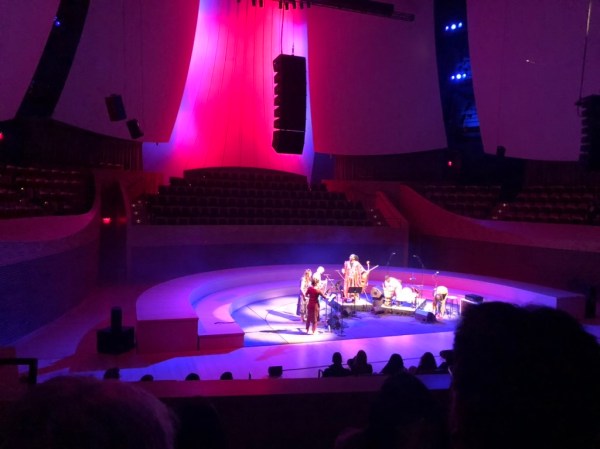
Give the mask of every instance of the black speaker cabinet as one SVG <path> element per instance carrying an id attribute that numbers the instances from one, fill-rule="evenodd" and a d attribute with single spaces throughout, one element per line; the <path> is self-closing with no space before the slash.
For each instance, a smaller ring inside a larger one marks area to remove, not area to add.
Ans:
<path id="1" fill-rule="evenodd" d="M 131 119 L 126 122 L 129 133 L 132 139 L 136 139 L 142 137 L 144 134 L 141 129 L 139 123 L 137 119 Z"/>
<path id="2" fill-rule="evenodd" d="M 275 130 L 273 133 L 273 137 L 272 146 L 278 154 L 294 154 L 298 155 L 302 154 L 304 145 L 304 131 Z"/>
<path id="3" fill-rule="evenodd" d="M 114 332 L 118 332 L 122 330 L 122 309 L 119 307 L 113 307 L 111 310 L 111 330 Z"/>
<path id="4" fill-rule="evenodd" d="M 98 330 L 97 333 L 97 352 L 107 354 L 120 354 L 129 351 L 135 347 L 134 328 L 125 326 L 119 330 L 115 331 L 110 327 Z"/>
<path id="5" fill-rule="evenodd" d="M 421 322 L 428 323 L 432 323 L 436 322 L 434 314 L 431 312 L 426 311 L 422 310 L 416 310 L 414 315 L 417 320 Z"/>
<path id="6" fill-rule="evenodd" d="M 271 366 L 269 367 L 268 368 L 268 376 L 274 378 L 283 376 L 282 375 L 282 366 Z"/>
<path id="7" fill-rule="evenodd" d="M 274 93 L 275 95 L 274 128 L 284 130 L 305 131 L 306 119 L 307 93 L 306 58 L 298 56 L 281 54 L 273 60 L 274 76 Z"/>
<path id="8" fill-rule="evenodd" d="M 471 302 L 478 303 L 478 304 L 482 303 L 484 298 L 482 296 L 474 294 L 465 294 L 465 298 L 471 301 Z"/>
<path id="9" fill-rule="evenodd" d="M 109 117 L 111 121 L 120 121 L 125 119 L 126 117 L 125 109 L 121 95 L 114 94 L 107 97 L 105 97 L 105 101 Z"/>

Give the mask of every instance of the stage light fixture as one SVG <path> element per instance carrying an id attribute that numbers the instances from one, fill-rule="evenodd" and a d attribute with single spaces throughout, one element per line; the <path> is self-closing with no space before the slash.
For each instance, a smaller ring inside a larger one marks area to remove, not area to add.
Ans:
<path id="1" fill-rule="evenodd" d="M 447 32 L 455 32 L 461 30 L 463 27 L 463 22 L 459 21 L 461 22 L 453 22 L 445 26 L 444 29 Z"/>

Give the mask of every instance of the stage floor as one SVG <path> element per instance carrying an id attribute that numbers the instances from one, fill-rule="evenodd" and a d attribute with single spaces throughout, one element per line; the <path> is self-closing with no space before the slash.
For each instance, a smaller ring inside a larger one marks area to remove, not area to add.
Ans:
<path id="1" fill-rule="evenodd" d="M 353 317 L 344 318 L 344 332 L 330 331 L 322 323 L 315 335 L 306 335 L 304 323 L 295 314 L 296 298 L 282 297 L 253 303 L 236 311 L 233 315 L 246 332 L 244 347 L 221 353 L 194 352 L 188 353 L 138 354 L 135 350 L 119 355 L 99 354 L 96 350 L 96 330 L 110 325 L 110 309 L 115 306 L 123 307 L 123 325 L 135 327 L 135 306 L 137 297 L 150 286 L 144 285 L 102 287 L 92 293 L 80 304 L 55 321 L 20 339 L 14 345 L 18 357 L 36 357 L 39 361 L 39 381 L 63 374 L 89 375 L 101 378 L 105 370 L 112 367 L 120 367 L 122 380 L 137 381 L 145 374 L 152 374 L 156 380 L 181 380 L 191 372 L 198 373 L 203 380 L 217 380 L 224 371 L 231 371 L 236 379 L 266 378 L 269 366 L 282 366 L 284 378 L 317 377 L 319 371 L 330 364 L 333 352 L 340 351 L 345 360 L 355 355 L 358 350 L 364 349 L 376 372 L 381 370 L 392 353 L 401 353 L 407 366 L 416 365 L 420 356 L 430 350 L 437 358 L 440 350 L 451 348 L 456 320 L 433 323 L 421 323 L 413 317 L 396 315 L 376 315 L 369 312 L 359 312 Z"/>
<path id="2" fill-rule="evenodd" d="M 306 334 L 306 326 L 296 314 L 297 297 L 289 296 L 252 303 L 234 312 L 232 316 L 245 332 L 244 343 L 246 347 L 269 345 L 306 343 L 308 342 L 374 338 L 386 336 L 414 335 L 444 332 L 453 332 L 458 318 L 458 311 L 453 309 L 441 320 L 431 323 L 419 321 L 414 316 L 414 309 L 410 307 L 399 307 L 389 308 L 385 313 L 373 313 L 371 304 L 364 301 L 358 302 L 356 306 L 346 303 L 343 306 L 345 313 L 340 313 L 340 306 L 331 307 L 321 300 L 320 320 L 315 334 Z M 423 310 L 431 310 L 431 305 L 429 300 Z M 333 324 L 332 329 L 328 323 Z"/>
<path id="3" fill-rule="evenodd" d="M 251 303 L 233 312 L 233 316 L 246 333 L 243 347 L 223 352 L 207 352 L 140 354 L 133 350 L 120 355 L 99 354 L 96 349 L 96 331 L 110 325 L 110 309 L 118 305 L 123 311 L 123 326 L 136 326 L 136 300 L 150 285 L 116 285 L 99 288 L 93 292 L 80 304 L 58 319 L 15 342 L 14 346 L 18 357 L 33 357 L 39 360 L 39 382 L 61 374 L 90 375 L 101 378 L 105 370 L 112 367 L 120 367 L 122 380 L 137 381 L 145 374 L 152 374 L 156 380 L 181 380 L 191 372 L 198 373 L 203 380 L 217 380 L 224 371 L 231 371 L 235 379 L 266 378 L 269 366 L 283 366 L 283 377 L 290 378 L 317 377 L 319 371 L 330 364 L 333 352 L 340 351 L 345 361 L 359 350 L 364 349 L 375 371 L 380 371 L 392 353 L 398 353 L 404 358 L 406 366 L 416 365 L 421 355 L 427 351 L 432 352 L 440 363 L 439 351 L 452 348 L 455 327 L 458 322 L 457 314 L 435 323 L 420 322 L 414 316 L 394 314 L 375 314 L 365 311 L 357 311 L 356 315 L 344 318 L 343 332 L 327 329 L 323 323 L 315 335 L 306 335 L 304 325 L 295 313 L 297 297 L 282 296 Z M 600 336 L 600 327 L 596 319 L 587 323 L 586 329 L 595 336 Z"/>

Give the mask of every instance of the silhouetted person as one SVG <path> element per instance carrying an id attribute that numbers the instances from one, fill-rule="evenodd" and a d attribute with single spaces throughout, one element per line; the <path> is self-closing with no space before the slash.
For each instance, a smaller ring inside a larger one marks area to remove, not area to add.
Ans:
<path id="1" fill-rule="evenodd" d="M 186 381 L 198 381 L 200 380 L 200 376 L 197 373 L 191 372 L 185 378 Z"/>
<path id="2" fill-rule="evenodd" d="M 120 380 L 120 369 L 117 367 L 113 367 L 106 370 L 103 375 L 103 379 L 106 380 Z"/>
<path id="3" fill-rule="evenodd" d="M 178 419 L 179 424 L 176 439 L 175 449 L 224 449 L 228 448 L 226 433 L 220 417 L 212 404 L 208 399 L 198 396 L 186 398 L 177 402 L 173 405 L 173 409 Z"/>
<path id="4" fill-rule="evenodd" d="M 332 364 L 327 368 L 323 372 L 323 377 L 346 377 L 350 375 L 351 371 L 343 366 L 342 361 L 342 356 L 340 352 L 334 352 L 332 356 Z"/>
<path id="5" fill-rule="evenodd" d="M 434 373 L 438 371 L 438 367 L 434 355 L 430 352 L 425 352 L 421 357 L 417 366 L 415 367 L 411 367 L 410 372 L 414 374 L 429 374 Z"/>
<path id="6" fill-rule="evenodd" d="M 438 371 L 442 373 L 446 373 L 450 371 L 452 364 L 453 364 L 454 356 L 453 350 L 449 349 L 445 349 L 447 350 L 440 350 L 439 354 L 443 361 L 439 364 L 438 369 Z"/>
<path id="7" fill-rule="evenodd" d="M 133 383 L 121 382 L 108 382 L 91 377 L 77 376 L 60 376 L 33 387 L 18 401 L 11 407 L 5 432 L 0 432 L 5 438 L 0 446 L 4 449 L 172 449 L 174 445 L 174 427 L 173 416 L 168 407 L 155 397 Z"/>
<path id="8" fill-rule="evenodd" d="M 414 376 L 406 372 L 401 373 L 390 376 L 386 379 L 372 406 L 369 414 L 368 425 L 363 429 L 347 429 L 338 436 L 334 448 L 341 449 L 447 449 L 449 440 L 445 417 L 432 395 L 425 385 Z"/>
<path id="9" fill-rule="evenodd" d="M 354 358 L 349 359 L 347 363 L 351 371 L 351 375 L 369 375 L 373 373 L 372 365 L 368 363 L 367 358 L 367 353 L 363 350 L 359 350 Z"/>
<path id="10" fill-rule="evenodd" d="M 400 373 L 406 371 L 403 359 L 400 354 L 395 353 L 390 356 L 388 361 L 379 374 L 386 375 L 392 375 Z"/>
<path id="11" fill-rule="evenodd" d="M 154 376 L 150 374 L 144 374 L 139 380 L 143 382 L 154 381 Z"/>
<path id="12" fill-rule="evenodd" d="M 509 304 L 491 302 L 469 308 L 464 314 L 455 334 L 454 348 L 452 417 L 457 445 L 462 449 L 529 449 L 533 448 L 556 449 L 580 449 L 597 448 L 600 425 L 600 348 L 594 337 L 584 331 L 578 322 L 564 312 L 544 307 L 520 308 Z"/>

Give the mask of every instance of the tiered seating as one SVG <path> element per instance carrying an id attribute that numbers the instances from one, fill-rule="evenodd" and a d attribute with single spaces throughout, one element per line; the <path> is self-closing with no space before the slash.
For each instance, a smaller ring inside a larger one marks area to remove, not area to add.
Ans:
<path id="1" fill-rule="evenodd" d="M 595 211 L 599 198 L 597 188 L 588 186 L 528 186 L 521 191 L 513 202 L 506 202 L 499 205 L 493 218 L 500 220 L 522 221 L 556 223 L 573 224 L 600 224 L 600 215 Z"/>
<path id="2" fill-rule="evenodd" d="M 426 198 L 440 206 L 454 213 L 480 219 L 486 219 L 490 217 L 494 208 L 498 201 L 500 194 L 500 186 L 479 186 L 429 185 L 424 187 L 424 194 Z"/>
<path id="3" fill-rule="evenodd" d="M 326 187 L 322 184 L 310 186 L 304 176 L 295 174 L 263 169 L 233 167 L 235 168 L 211 168 L 186 171 L 183 177 L 171 177 L 169 185 L 160 186 L 158 194 L 145 198 L 147 220 L 139 217 L 145 215 L 138 211 L 136 222 L 141 223 L 177 225 L 302 225 L 369 226 L 375 224 L 361 203 L 348 201 L 343 193 L 327 191 Z M 140 209 L 139 201 L 135 209 Z"/>
<path id="4" fill-rule="evenodd" d="M 84 213 L 91 207 L 93 186 L 91 174 L 85 170 L 40 167 L 7 165 L 0 165 L 0 218 L 15 218 L 54 215 L 67 215 Z"/>

